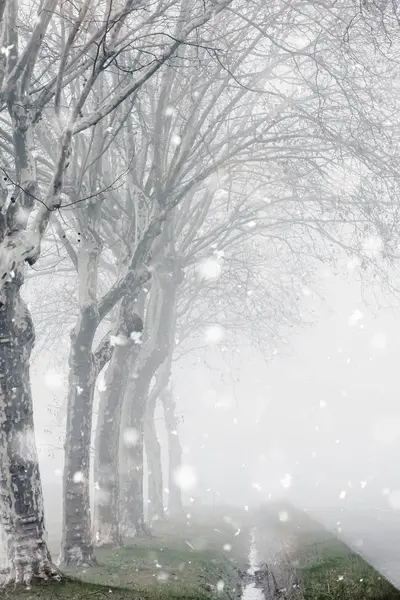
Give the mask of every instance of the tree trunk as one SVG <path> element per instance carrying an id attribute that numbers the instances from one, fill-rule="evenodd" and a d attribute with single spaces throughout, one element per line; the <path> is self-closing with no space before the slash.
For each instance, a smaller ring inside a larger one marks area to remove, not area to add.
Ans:
<path id="1" fill-rule="evenodd" d="M 182 450 L 177 429 L 178 425 L 176 414 L 176 405 L 173 397 L 172 384 L 165 386 L 160 395 L 164 410 L 165 422 L 168 438 L 168 458 L 169 456 L 168 479 L 169 492 L 168 499 L 168 516 L 181 516 L 184 512 L 182 502 L 181 490 L 174 480 L 174 475 L 180 468 L 182 464 Z"/>
<path id="2" fill-rule="evenodd" d="M 145 366 L 137 375 L 132 386 L 128 386 L 126 404 L 126 418 L 122 424 L 121 431 L 121 437 L 123 446 L 121 454 L 125 476 L 123 488 L 121 508 L 123 533 L 126 537 L 137 536 L 149 536 L 149 530 L 145 523 L 143 497 L 143 448 L 145 409 L 150 384 L 153 373 Z M 135 443 L 129 443 L 129 432 L 134 432 L 136 436 Z"/>
<path id="3" fill-rule="evenodd" d="M 41 481 L 34 433 L 33 406 L 31 393 L 29 367 L 30 356 L 35 337 L 32 319 L 19 291 L 23 277 L 18 272 L 11 281 L 5 284 L 0 305 L 0 468 L 1 520 L 6 539 L 10 574 L 9 579 L 18 583 L 28 583 L 35 579 L 60 578 L 57 569 L 53 566 L 45 539 L 44 509 Z"/>
<path id="4" fill-rule="evenodd" d="M 77 324 L 71 335 L 71 348 L 69 360 L 69 386 L 65 448 L 64 482 L 63 533 L 61 552 L 61 562 L 68 566 L 89 566 L 95 564 L 92 539 L 89 486 L 92 415 L 94 388 L 97 372 L 92 346 L 97 324 L 97 315 L 93 305 L 82 310 Z"/>
<path id="5" fill-rule="evenodd" d="M 148 509 L 149 521 L 151 521 L 164 518 L 163 485 L 163 479 L 161 459 L 161 447 L 157 436 L 154 417 L 158 393 L 151 393 L 147 405 L 144 433 L 145 447 L 147 459 L 148 471 Z"/>
<path id="6" fill-rule="evenodd" d="M 96 432 L 95 453 L 95 510 L 96 544 L 100 546 L 121 546 L 121 540 L 119 524 L 119 488 L 118 449 L 118 438 L 121 419 L 121 412 L 122 400 L 126 385 L 128 361 L 125 355 L 130 350 L 127 348 L 116 348 L 106 373 L 105 380 L 106 389 L 101 394 L 98 420 Z"/>
<path id="7" fill-rule="evenodd" d="M 118 336 L 124 336 L 122 343 L 126 340 L 126 344 L 115 347 L 105 378 L 106 389 L 101 393 L 95 445 L 95 483 L 96 539 L 97 545 L 114 547 L 121 545 L 119 505 L 119 435 L 124 394 L 126 390 L 129 369 L 137 356 L 140 345 L 130 338 L 133 331 L 140 335 L 143 328 L 142 320 L 133 311 L 134 307 L 134 300 L 124 300 L 121 306 Z"/>
<path id="8" fill-rule="evenodd" d="M 167 357 L 171 344 L 171 329 L 175 307 L 176 288 L 182 278 L 180 267 L 172 261 L 172 265 L 168 263 L 167 267 L 160 265 L 154 276 L 150 298 L 146 314 L 146 339 L 138 358 L 137 365 L 125 398 L 125 416 L 122 426 L 132 428 L 137 431 L 138 442 L 134 445 L 125 448 L 122 454 L 124 459 L 128 482 L 125 486 L 123 502 L 123 516 L 124 530 L 128 535 L 135 531 L 137 535 L 148 533 L 144 520 L 143 499 L 143 450 L 144 424 L 149 390 L 152 378 Z"/>

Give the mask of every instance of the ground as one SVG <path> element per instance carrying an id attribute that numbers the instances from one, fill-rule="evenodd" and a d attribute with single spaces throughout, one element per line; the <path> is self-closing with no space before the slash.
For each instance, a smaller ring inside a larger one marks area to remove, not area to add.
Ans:
<path id="1" fill-rule="evenodd" d="M 98 566 L 90 569 L 69 572 L 62 584 L 52 583 L 34 587 L 0 590 L 0 600 L 80 600 L 110 598 L 114 600 L 208 600 L 215 598 L 222 600 L 237 600 L 241 592 L 251 537 L 250 532 L 254 530 L 259 566 L 266 562 L 269 582 L 265 595 L 266 600 L 279 598 L 290 600 L 400 600 L 400 593 L 385 578 L 320 525 L 305 515 L 288 506 L 274 506 L 252 515 L 226 508 L 193 511 L 190 520 L 161 522 L 155 525 L 153 538 L 126 541 L 125 547 L 118 549 L 101 549 L 97 550 Z"/>
<path id="2" fill-rule="evenodd" d="M 10 589 L 0 590 L 0 599 L 81 600 L 106 597 L 115 600 L 171 600 L 175 599 L 206 600 L 217 596 L 223 600 L 233 600 L 241 595 L 241 574 L 245 572 L 249 538 L 249 531 L 243 514 L 236 511 L 222 509 L 218 512 L 202 510 L 192 511 L 192 517 L 186 521 L 158 522 L 154 527 L 154 537 L 149 539 L 125 541 L 125 547 L 118 549 L 101 549 L 97 550 L 98 566 L 80 571 L 69 571 L 63 584 L 47 584 L 29 589 Z M 224 582 L 224 589 L 218 593 L 219 582 Z"/>

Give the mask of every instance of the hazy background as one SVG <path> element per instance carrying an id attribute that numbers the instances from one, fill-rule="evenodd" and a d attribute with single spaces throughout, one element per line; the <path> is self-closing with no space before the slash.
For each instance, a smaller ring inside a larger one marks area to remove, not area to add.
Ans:
<path id="1" fill-rule="evenodd" d="M 186 463 L 194 468 L 198 484 L 186 497 L 186 502 L 194 502 L 254 506 L 269 499 L 287 498 L 297 506 L 308 510 L 360 551 L 399 585 L 400 548 L 398 542 L 400 535 L 400 419 L 398 378 L 400 371 L 400 310 L 383 299 L 366 292 L 349 271 L 345 277 L 338 277 L 324 267 L 319 292 L 323 292 L 324 301 L 313 290 L 303 289 L 305 317 L 311 324 L 288 334 L 276 351 L 275 359 L 267 365 L 260 354 L 244 344 L 237 347 L 233 369 L 231 359 L 225 361 L 223 342 L 217 347 L 211 347 L 205 358 L 188 355 L 174 365 L 174 386 L 180 423 L 179 430 Z M 66 359 L 61 352 L 58 356 L 41 352 L 35 359 L 32 375 L 36 414 L 36 430 L 43 476 L 48 524 L 51 537 L 57 540 L 60 534 L 63 417 L 66 391 L 63 368 Z M 166 444 L 160 409 L 157 421 L 161 443 Z"/>

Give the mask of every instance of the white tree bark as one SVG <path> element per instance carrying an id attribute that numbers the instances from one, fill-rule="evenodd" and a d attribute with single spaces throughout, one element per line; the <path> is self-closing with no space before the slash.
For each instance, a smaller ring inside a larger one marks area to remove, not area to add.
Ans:
<path id="1" fill-rule="evenodd" d="M 148 400 L 144 428 L 144 439 L 148 470 L 148 518 L 150 522 L 164 518 L 163 485 L 163 477 L 161 457 L 161 446 L 157 436 L 155 424 L 155 410 L 158 397 L 158 389 L 153 389 L 150 394 Z M 156 382 L 155 386 L 158 387 Z"/>
<path id="2" fill-rule="evenodd" d="M 35 337 L 32 320 L 25 304 L 18 293 L 22 280 L 21 274 L 17 273 L 12 282 L 7 283 L 3 290 L 6 301 L 0 305 L 0 485 L 2 526 L 6 535 L 9 566 L 9 580 L 18 583 L 28 583 L 36 579 L 59 578 L 58 571 L 52 564 L 46 541 L 42 490 L 34 432 L 33 411 L 29 372 L 29 360 Z"/>
<path id="3" fill-rule="evenodd" d="M 64 482 L 63 531 L 61 553 L 61 563 L 70 566 L 76 565 L 83 566 L 89 566 L 95 563 L 93 549 L 89 489 L 90 453 L 94 386 L 97 375 L 97 366 L 92 349 L 93 341 L 97 325 L 97 315 L 95 310 L 91 305 L 82 310 L 76 326 L 71 335 L 71 347 L 69 361 L 69 385 L 65 447 Z"/>
<path id="4" fill-rule="evenodd" d="M 123 503 L 124 511 L 123 518 L 126 532 L 147 533 L 144 526 L 143 505 L 143 448 L 145 423 L 150 384 L 157 371 L 164 362 L 168 354 L 170 347 L 171 328 L 174 317 L 176 288 L 182 280 L 182 274 L 179 266 L 172 261 L 167 269 L 161 263 L 154 277 L 150 305 L 147 311 L 145 330 L 148 334 L 141 353 L 138 358 L 138 363 L 134 378 L 128 388 L 125 402 L 123 426 L 137 429 L 139 441 L 135 446 L 123 449 L 123 460 L 127 473 L 127 482 L 124 489 L 124 499 Z M 160 473 L 161 465 L 158 460 L 158 473 Z"/>
<path id="5" fill-rule="evenodd" d="M 112 547 L 121 545 L 119 509 L 119 434 L 120 430 L 123 400 L 127 385 L 129 368 L 133 365 L 140 348 L 140 339 L 143 326 L 142 320 L 134 311 L 137 307 L 135 301 L 128 297 L 123 299 L 120 311 L 117 335 L 121 343 L 115 347 L 105 378 L 105 388 L 100 397 L 99 412 L 96 433 L 95 454 L 95 537 L 97 545 Z"/>
<path id="6" fill-rule="evenodd" d="M 184 514 L 182 499 L 181 489 L 175 482 L 175 476 L 182 464 L 182 449 L 179 437 L 177 417 L 176 416 L 176 406 L 174 401 L 172 383 L 168 384 L 163 389 L 160 395 L 160 398 L 163 405 L 165 422 L 168 438 L 168 488 L 169 492 L 168 497 L 168 516 L 180 517 Z"/>
<path id="7" fill-rule="evenodd" d="M 121 469 L 124 475 L 121 488 L 121 526 L 123 535 L 127 537 L 138 536 L 148 536 L 150 531 L 146 524 L 144 515 L 143 480 L 144 422 L 145 418 L 146 404 L 150 383 L 155 369 L 150 367 L 150 360 L 140 370 L 135 371 L 135 378 L 131 380 L 128 386 L 125 401 L 126 405 L 124 411 L 126 416 L 121 426 L 122 440 L 122 449 L 120 461 Z M 136 439 L 134 444 L 124 442 L 124 435 L 125 431 L 134 432 Z"/>

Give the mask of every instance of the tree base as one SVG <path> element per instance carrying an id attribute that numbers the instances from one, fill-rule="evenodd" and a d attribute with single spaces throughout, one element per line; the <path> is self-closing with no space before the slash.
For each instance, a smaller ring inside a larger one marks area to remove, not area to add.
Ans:
<path id="1" fill-rule="evenodd" d="M 124 547 L 124 543 L 123 543 L 122 539 L 114 540 L 107 539 L 103 540 L 100 540 L 95 543 L 96 548 L 111 549 L 116 549 Z"/>
<path id="2" fill-rule="evenodd" d="M 142 538 L 152 538 L 153 536 L 152 532 L 150 527 L 144 523 L 136 524 L 137 525 L 125 526 L 123 529 L 123 537 L 130 539 L 137 537 Z"/>
<path id="3" fill-rule="evenodd" d="M 115 524 L 108 524 L 103 522 L 100 524 L 99 522 L 97 528 L 98 530 L 95 537 L 95 547 L 100 548 L 118 548 L 123 546 L 122 536 L 121 535 L 119 526 Z"/>
<path id="4" fill-rule="evenodd" d="M 29 586 L 51 581 L 56 582 L 61 582 L 62 578 L 62 574 L 50 560 L 47 559 L 43 560 L 24 561 L 24 564 L 20 563 L 12 567 L 4 569 L 0 573 L 0 583 L 2 587 L 22 585 Z"/>
<path id="5" fill-rule="evenodd" d="M 152 538 L 153 536 L 152 531 L 151 533 L 151 528 L 144 523 L 135 526 L 135 533 L 136 537 L 145 538 Z"/>
<path id="6" fill-rule="evenodd" d="M 83 548 L 79 546 L 75 546 L 70 548 L 63 548 L 61 556 L 60 561 L 61 566 L 65 567 L 80 568 L 89 568 L 98 565 L 97 560 L 93 552 L 93 548 Z"/>

